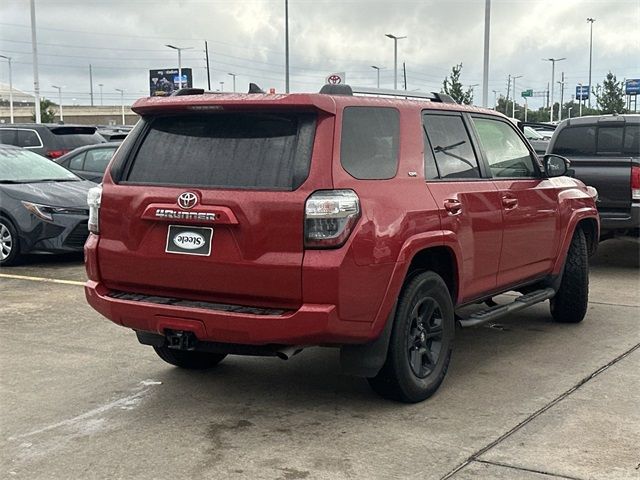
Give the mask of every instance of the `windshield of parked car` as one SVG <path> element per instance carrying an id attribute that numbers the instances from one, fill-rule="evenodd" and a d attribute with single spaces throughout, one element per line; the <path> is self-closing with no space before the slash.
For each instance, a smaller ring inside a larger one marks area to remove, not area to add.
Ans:
<path id="1" fill-rule="evenodd" d="M 46 182 L 69 181 L 78 181 L 82 180 L 74 174 L 63 167 L 48 159 L 28 150 L 0 148 L 0 183 L 27 183 Z"/>
<path id="2" fill-rule="evenodd" d="M 541 134 L 532 128 L 525 125 L 524 129 L 524 133 L 527 139 L 532 140 L 543 140 L 545 137 Z"/>

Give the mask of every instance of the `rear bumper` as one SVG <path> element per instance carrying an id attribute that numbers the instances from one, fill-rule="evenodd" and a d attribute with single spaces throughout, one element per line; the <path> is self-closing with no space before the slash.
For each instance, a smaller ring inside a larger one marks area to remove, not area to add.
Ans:
<path id="1" fill-rule="evenodd" d="M 629 213 L 622 214 L 620 213 L 614 213 L 603 211 L 599 211 L 601 226 L 601 233 L 603 234 L 609 232 L 633 230 L 640 228 L 640 203 L 636 203 L 631 206 Z"/>
<path id="2" fill-rule="evenodd" d="M 188 308 L 142 301 L 123 300 L 109 296 L 109 290 L 103 285 L 94 281 L 88 281 L 85 285 L 86 298 L 90 305 L 100 313 L 117 324 L 140 331 L 164 334 L 166 330 L 181 330 L 193 332 L 200 341 L 253 345 L 279 344 L 284 345 L 321 345 L 365 343 L 375 338 L 375 334 L 370 323 L 345 321 L 339 319 L 335 305 L 315 304 L 304 304 L 297 310 L 284 313 L 280 315 L 260 315 L 244 313 L 236 313 L 200 308 Z"/>

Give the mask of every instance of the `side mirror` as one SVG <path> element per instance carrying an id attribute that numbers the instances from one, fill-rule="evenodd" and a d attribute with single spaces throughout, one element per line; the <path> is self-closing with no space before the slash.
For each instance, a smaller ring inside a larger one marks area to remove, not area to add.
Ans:
<path id="1" fill-rule="evenodd" d="M 543 157 L 543 163 L 546 175 L 549 178 L 562 176 L 566 175 L 569 170 L 570 162 L 567 158 L 558 155 L 552 154 L 548 154 Z"/>

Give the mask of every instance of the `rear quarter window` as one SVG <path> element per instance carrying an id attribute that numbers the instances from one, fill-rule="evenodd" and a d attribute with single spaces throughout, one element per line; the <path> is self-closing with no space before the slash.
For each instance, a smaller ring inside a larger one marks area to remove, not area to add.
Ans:
<path id="1" fill-rule="evenodd" d="M 357 179 L 389 179 L 395 177 L 398 166 L 399 130 L 399 112 L 392 108 L 364 107 L 346 107 L 343 114 L 340 157 L 343 168 L 352 176 Z"/>
<path id="2" fill-rule="evenodd" d="M 623 149 L 623 153 L 626 154 L 636 156 L 640 156 L 640 125 L 627 125 L 625 128 L 625 132 Z"/>

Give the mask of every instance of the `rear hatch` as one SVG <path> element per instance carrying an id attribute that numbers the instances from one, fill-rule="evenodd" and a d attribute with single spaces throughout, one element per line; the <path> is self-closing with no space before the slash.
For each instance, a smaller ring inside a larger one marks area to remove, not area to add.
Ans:
<path id="1" fill-rule="evenodd" d="M 143 123 L 127 140 L 103 186 L 98 254 L 101 276 L 107 287 L 119 291 L 269 308 L 297 308 L 302 302 L 301 269 L 303 258 L 303 228 L 305 200 L 314 190 L 331 187 L 331 176 L 322 174 L 322 163 L 331 161 L 333 116 L 311 108 L 234 110 L 233 105 L 225 105 L 224 111 L 161 110 L 155 115 L 145 115 Z"/>
<path id="2" fill-rule="evenodd" d="M 599 194 L 598 209 L 602 214 L 606 212 L 609 218 L 618 216 L 622 219 L 629 217 L 632 201 L 632 166 L 639 166 L 640 154 L 639 149 L 640 125 L 626 122 L 624 117 L 608 117 L 595 123 L 571 126 L 561 129 L 553 142 L 552 153 L 567 156 L 571 162 L 571 167 L 575 172 L 575 177 L 596 188 Z"/>
<path id="3" fill-rule="evenodd" d="M 52 145 L 46 145 L 47 149 L 45 153 L 47 157 L 54 159 L 59 157 L 79 147 L 87 145 L 91 145 L 105 142 L 105 139 L 98 133 L 96 127 L 88 126 L 71 126 L 66 125 L 50 127 L 49 130 L 53 135 L 56 142 Z"/>

